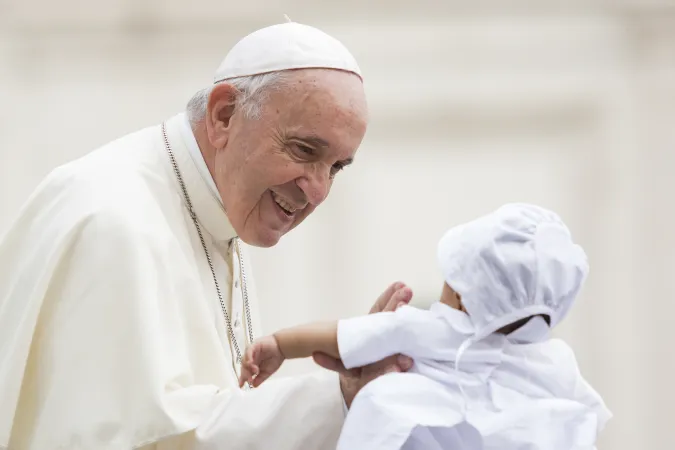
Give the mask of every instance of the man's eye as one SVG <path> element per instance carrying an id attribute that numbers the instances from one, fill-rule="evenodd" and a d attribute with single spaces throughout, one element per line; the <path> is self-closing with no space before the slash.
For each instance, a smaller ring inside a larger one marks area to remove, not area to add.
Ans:
<path id="1" fill-rule="evenodd" d="M 337 163 L 333 165 L 331 169 L 331 177 L 333 177 L 340 171 L 344 169 L 344 164 L 340 163 Z"/>
<path id="2" fill-rule="evenodd" d="M 297 145 L 298 150 L 302 153 L 307 155 L 312 156 L 314 155 L 315 151 L 314 149 L 303 145 Z"/>

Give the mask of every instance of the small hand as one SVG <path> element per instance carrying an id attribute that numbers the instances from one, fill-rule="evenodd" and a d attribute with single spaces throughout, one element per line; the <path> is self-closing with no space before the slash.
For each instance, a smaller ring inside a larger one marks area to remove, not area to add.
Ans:
<path id="1" fill-rule="evenodd" d="M 350 407 L 352 401 L 360 389 L 375 378 L 390 372 L 406 372 L 412 367 L 413 363 L 412 359 L 403 355 L 394 355 L 381 361 L 363 367 L 346 370 L 341 361 L 322 353 L 317 353 L 312 356 L 316 363 L 326 369 L 335 371 L 340 374 L 340 385 L 346 405 Z M 412 298 L 412 291 L 402 283 L 394 283 L 380 296 L 371 309 L 369 313 L 376 313 L 386 311 L 394 311 L 399 307 L 408 304 Z"/>
<path id="2" fill-rule="evenodd" d="M 247 382 L 253 387 L 258 387 L 268 378 L 277 371 L 285 359 L 274 336 L 266 336 L 255 341 L 248 347 L 243 358 L 239 380 L 240 388 Z"/>

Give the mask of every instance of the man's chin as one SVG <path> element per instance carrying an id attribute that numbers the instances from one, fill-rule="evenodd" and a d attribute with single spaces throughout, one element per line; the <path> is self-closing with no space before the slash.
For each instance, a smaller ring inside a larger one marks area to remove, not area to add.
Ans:
<path id="1" fill-rule="evenodd" d="M 257 247 L 266 248 L 272 247 L 280 241 L 281 237 L 285 235 L 287 231 L 276 230 L 270 228 L 266 228 L 261 230 L 256 230 L 256 232 L 243 234 L 240 237 L 246 244 Z"/>
<path id="2" fill-rule="evenodd" d="M 241 239 L 246 243 L 253 246 L 267 248 L 275 246 L 281 239 L 284 236 L 297 227 L 303 220 L 295 220 L 294 222 L 283 227 L 279 227 L 278 224 L 266 224 L 260 223 L 258 227 L 254 230 L 249 231 L 244 234 L 240 235 Z"/>

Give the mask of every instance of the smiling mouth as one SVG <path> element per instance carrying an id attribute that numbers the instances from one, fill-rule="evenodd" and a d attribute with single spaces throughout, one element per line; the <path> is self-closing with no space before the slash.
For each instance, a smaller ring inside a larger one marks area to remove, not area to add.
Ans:
<path id="1" fill-rule="evenodd" d="M 272 192 L 272 197 L 274 201 L 277 205 L 287 216 L 291 216 L 298 210 L 296 208 L 284 200 L 284 199 L 274 192 Z"/>

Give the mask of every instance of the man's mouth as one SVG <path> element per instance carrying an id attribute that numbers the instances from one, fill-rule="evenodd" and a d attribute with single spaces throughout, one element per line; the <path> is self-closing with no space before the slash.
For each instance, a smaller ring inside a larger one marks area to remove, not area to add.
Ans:
<path id="1" fill-rule="evenodd" d="M 285 200 L 280 196 L 274 192 L 272 192 L 272 197 L 276 204 L 281 208 L 283 212 L 289 216 L 291 216 L 296 212 L 297 208 L 293 206 Z"/>

